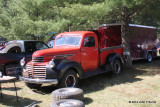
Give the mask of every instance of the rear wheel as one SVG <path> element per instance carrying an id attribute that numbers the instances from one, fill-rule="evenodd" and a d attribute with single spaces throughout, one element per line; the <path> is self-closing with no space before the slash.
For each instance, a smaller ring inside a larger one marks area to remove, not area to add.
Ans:
<path id="1" fill-rule="evenodd" d="M 25 82 L 26 86 L 32 89 L 36 89 L 40 88 L 42 84 L 38 84 L 30 83 Z"/>
<path id="2" fill-rule="evenodd" d="M 151 53 L 148 53 L 147 58 L 147 60 L 149 63 L 153 61 L 152 60 L 153 58 Z"/>
<path id="3" fill-rule="evenodd" d="M 113 63 L 113 68 L 112 73 L 115 75 L 121 74 L 120 73 L 122 69 L 122 67 L 120 61 L 117 59 L 115 59 Z"/>
<path id="4" fill-rule="evenodd" d="M 69 70 L 65 73 L 64 74 L 59 82 L 59 86 L 60 88 L 67 87 L 76 87 L 78 84 L 78 80 L 77 73 L 73 70 L 69 69 L 71 70 Z"/>

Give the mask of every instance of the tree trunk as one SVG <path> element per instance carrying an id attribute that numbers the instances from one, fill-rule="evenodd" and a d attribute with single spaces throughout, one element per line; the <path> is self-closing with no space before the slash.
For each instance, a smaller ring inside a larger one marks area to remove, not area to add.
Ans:
<path id="1" fill-rule="evenodd" d="M 122 34 L 121 32 L 122 38 L 122 44 L 124 48 L 124 54 L 126 57 L 126 61 L 125 59 L 126 63 L 125 61 L 126 64 L 123 64 L 128 68 L 132 68 L 132 61 L 130 53 L 130 49 L 129 36 L 129 20 L 130 20 L 128 11 L 128 7 L 123 7 L 122 10 L 122 17 L 121 24 L 122 22 L 121 29 Z"/>

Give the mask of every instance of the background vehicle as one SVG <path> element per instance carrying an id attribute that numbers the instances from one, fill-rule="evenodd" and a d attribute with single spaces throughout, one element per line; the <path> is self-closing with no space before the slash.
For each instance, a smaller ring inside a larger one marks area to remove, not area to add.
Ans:
<path id="1" fill-rule="evenodd" d="M 54 48 L 53 47 L 55 41 L 55 37 L 57 36 L 52 36 L 48 42 L 47 44 L 50 48 Z"/>
<path id="2" fill-rule="evenodd" d="M 51 40 L 46 44 L 51 48 L 53 48 L 54 42 L 56 40 Z"/>
<path id="3" fill-rule="evenodd" d="M 8 41 L 6 40 L 7 39 L 0 36 L 0 50 L 2 50 L 5 46 Z"/>
<path id="4" fill-rule="evenodd" d="M 153 58 L 155 58 L 157 55 L 157 51 L 156 44 L 157 36 L 156 31 L 157 31 L 156 27 L 140 25 L 129 24 L 129 34 L 130 38 L 129 36 L 130 48 L 130 52 L 132 60 L 145 59 L 147 59 L 148 62 L 151 62 Z M 111 34 L 117 32 L 117 35 L 121 35 L 121 24 L 107 24 L 102 26 L 107 26 L 110 30 L 110 32 Z"/>
<path id="5" fill-rule="evenodd" d="M 55 42 L 53 48 L 38 51 L 34 52 L 32 56 L 32 60 L 23 67 L 23 77 L 19 78 L 24 81 L 30 88 L 38 87 L 45 83 L 58 85 L 60 87 L 73 87 L 77 86 L 79 78 L 80 79 L 81 79 L 96 75 L 107 72 L 111 72 L 113 74 L 117 75 L 121 72 L 122 68 L 123 60 L 122 56 L 123 52 L 123 49 L 121 45 L 121 36 L 119 31 L 117 31 L 110 33 L 111 28 L 110 30 L 108 27 L 103 26 L 98 29 L 99 30 L 89 31 L 80 31 L 68 32 L 62 33 L 56 36 Z"/>
<path id="6" fill-rule="evenodd" d="M 36 51 L 37 50 L 39 50 L 49 48 L 45 43 L 40 41 L 26 40 L 13 40 L 15 41 L 10 41 L 6 44 L 5 48 L 3 48 L 0 52 L 0 71 L 3 71 L 3 75 L 20 75 L 21 73 L 21 68 L 19 64 L 21 59 L 24 58 L 25 58 L 25 62 L 27 63 L 28 62 L 32 59 L 32 53 Z"/>

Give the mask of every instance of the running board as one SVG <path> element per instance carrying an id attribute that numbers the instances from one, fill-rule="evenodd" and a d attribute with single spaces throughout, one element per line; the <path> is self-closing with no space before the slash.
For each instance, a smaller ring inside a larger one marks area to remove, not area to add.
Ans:
<path id="1" fill-rule="evenodd" d="M 105 70 L 101 68 L 98 68 L 97 70 L 85 72 L 84 73 L 82 77 L 82 79 L 93 76 L 101 74 L 106 73 L 112 70 L 110 69 Z"/>

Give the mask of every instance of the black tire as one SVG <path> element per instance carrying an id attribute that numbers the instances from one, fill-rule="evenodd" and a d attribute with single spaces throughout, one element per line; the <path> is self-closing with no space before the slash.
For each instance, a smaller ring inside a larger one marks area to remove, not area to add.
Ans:
<path id="1" fill-rule="evenodd" d="M 83 100 L 84 96 L 84 93 L 82 89 L 78 88 L 61 88 L 59 89 L 58 89 L 54 91 L 53 91 L 51 95 L 52 95 L 52 102 L 53 102 L 65 99 L 72 99 Z"/>
<path id="2" fill-rule="evenodd" d="M 10 49 L 9 49 L 7 53 L 21 53 L 21 48 L 17 46 L 15 47 L 14 47 Z"/>
<path id="3" fill-rule="evenodd" d="M 113 63 L 113 67 L 112 74 L 116 75 L 120 74 L 120 73 L 122 70 L 122 66 L 119 60 L 117 59 L 115 59 Z"/>
<path id="4" fill-rule="evenodd" d="M 26 86 L 32 89 L 36 89 L 40 88 L 42 84 L 38 84 L 30 83 L 25 82 Z"/>
<path id="5" fill-rule="evenodd" d="M 5 75 L 10 76 L 14 76 L 18 78 L 20 76 L 21 76 L 22 71 L 21 73 L 22 69 L 21 66 L 18 64 L 8 64 L 10 65 L 6 65 L 5 68 Z"/>
<path id="6" fill-rule="evenodd" d="M 69 87 L 77 87 L 78 83 L 78 79 L 77 74 L 74 70 L 70 69 L 71 70 L 66 71 L 60 80 L 58 84 L 59 89 L 60 88 Z"/>
<path id="7" fill-rule="evenodd" d="M 150 64 L 151 63 L 153 58 L 152 53 L 148 53 L 147 56 L 147 60 Z"/>
<path id="8" fill-rule="evenodd" d="M 6 46 L 2 51 L 4 53 L 20 53 L 21 51 L 21 47 L 17 44 L 10 44 Z"/>
<path id="9" fill-rule="evenodd" d="M 55 101 L 57 102 L 52 102 L 50 105 L 50 107 L 85 107 L 84 103 L 81 101 L 73 99 L 64 99 L 66 100 Z"/>

